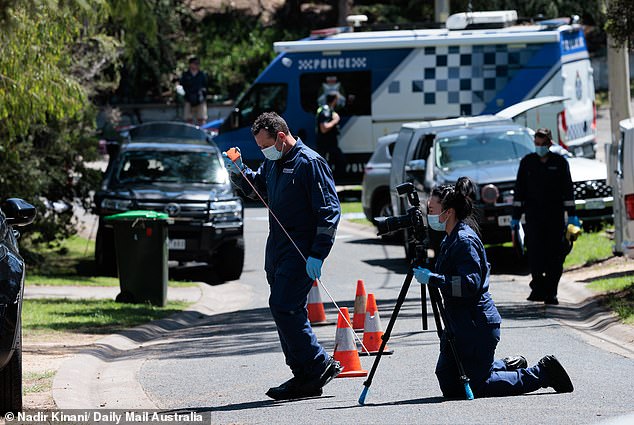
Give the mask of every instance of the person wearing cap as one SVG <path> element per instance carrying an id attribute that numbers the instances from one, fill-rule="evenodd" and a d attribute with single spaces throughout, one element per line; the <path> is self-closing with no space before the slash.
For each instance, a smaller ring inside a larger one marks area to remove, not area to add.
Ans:
<path id="1" fill-rule="evenodd" d="M 317 109 L 316 126 L 317 137 L 316 138 L 316 144 L 317 152 L 324 158 L 325 158 L 333 169 L 333 174 L 336 179 L 340 178 L 345 172 L 346 162 L 343 154 L 338 145 L 338 140 L 340 116 L 335 110 L 340 95 L 336 92 L 331 92 L 326 95 L 326 103 Z"/>
<path id="2" fill-rule="evenodd" d="M 580 222 L 575 213 L 574 191 L 568 161 L 562 156 L 552 151 L 552 132 L 546 128 L 539 128 L 534 135 L 535 152 L 527 155 L 521 160 L 516 179 L 511 226 L 513 230 L 519 229 L 521 216 L 525 214 L 525 229 L 527 250 L 532 279 L 530 283 L 531 293 L 526 300 L 541 302 L 548 304 L 558 304 L 557 293 L 558 284 L 563 271 L 563 264 L 567 251 L 565 235 L 567 214 L 567 223 L 580 227 Z"/>

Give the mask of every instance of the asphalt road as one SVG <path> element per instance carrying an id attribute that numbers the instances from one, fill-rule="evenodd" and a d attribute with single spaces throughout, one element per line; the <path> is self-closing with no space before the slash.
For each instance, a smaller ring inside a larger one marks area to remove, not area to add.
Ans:
<path id="1" fill-rule="evenodd" d="M 394 355 L 383 357 L 363 408 L 356 402 L 363 388 L 363 378 L 336 379 L 326 387 L 322 397 L 292 402 L 274 402 L 263 395 L 269 387 L 277 385 L 290 377 L 267 306 L 268 288 L 263 271 L 264 243 L 268 232 L 266 212 L 263 208 L 247 208 L 245 228 L 247 259 L 244 273 L 239 281 L 220 284 L 211 269 L 175 270 L 175 277 L 201 277 L 210 283 L 205 312 L 193 314 L 181 322 L 155 325 L 153 329 L 129 332 L 125 337 L 105 338 L 97 350 L 80 355 L 72 363 L 83 365 L 82 370 L 70 365 L 53 387 L 63 408 L 157 408 L 168 411 L 194 410 L 205 414 L 213 424 L 307 423 L 400 424 L 423 423 L 456 424 L 541 424 L 598 423 L 633 413 L 631 377 L 634 373 L 634 360 L 608 351 L 614 347 L 588 344 L 584 335 L 567 327 L 554 317 L 580 320 L 585 314 L 566 302 L 557 308 L 525 302 L 528 291 L 527 270 L 503 255 L 489 255 L 493 268 L 491 291 L 504 320 L 498 357 L 522 353 L 532 364 L 546 354 L 556 354 L 569 371 L 575 387 L 575 393 L 560 395 L 547 388 L 525 396 L 466 401 L 442 399 L 433 371 L 438 351 L 438 341 L 430 315 L 430 330 L 422 331 L 419 285 L 413 284 L 389 342 Z M 406 272 L 402 246 L 381 244 L 371 232 L 343 223 L 340 227 L 335 246 L 323 269 L 323 283 L 337 302 L 352 309 L 357 279 L 364 279 L 367 291 L 376 294 L 383 327 L 387 325 Z M 324 289 L 321 293 L 331 325 L 315 328 L 319 339 L 331 354 L 334 347 L 336 311 Z M 609 111 L 604 109 L 598 112 L 599 139 L 596 156 L 603 161 L 603 143 L 609 139 Z M 361 357 L 362 366 L 369 371 L 375 358 Z M 86 233 L 92 228 L 87 221 Z"/>
<path id="2" fill-rule="evenodd" d="M 409 424 L 413 423 L 472 424 L 600 423 L 603 419 L 632 412 L 631 377 L 634 373 L 634 361 L 587 344 L 582 336 L 551 318 L 554 310 L 573 316 L 581 313 L 562 305 L 556 310 L 524 301 L 528 291 L 526 269 L 505 270 L 501 260 L 490 259 L 498 273 L 491 277 L 491 291 L 503 317 L 502 339 L 497 352 L 500 357 L 522 353 L 533 363 L 546 354 L 556 354 L 569 371 L 575 387 L 575 393 L 559 395 L 548 388 L 523 396 L 465 401 L 442 399 L 433 371 L 438 351 L 438 341 L 430 316 L 430 330 L 422 331 L 419 285 L 412 285 L 389 342 L 395 354 L 383 357 L 363 408 L 357 404 L 364 378 L 336 379 L 326 387 L 322 397 L 292 402 L 273 402 L 264 395 L 267 389 L 289 378 L 274 326 L 266 307 L 268 290 L 263 271 L 263 248 L 267 232 L 266 211 L 261 208 L 249 208 L 246 214 L 247 267 L 240 281 L 240 310 L 206 317 L 198 326 L 181 329 L 131 352 L 140 368 L 134 373 L 145 395 L 158 408 L 168 410 L 193 409 L 211 415 L 211 423 L 266 423 L 287 424 L 306 423 Z M 387 325 L 406 272 L 402 247 L 381 244 L 367 232 L 343 224 L 338 234 L 335 246 L 324 266 L 323 282 L 339 305 L 352 308 L 357 279 L 364 279 L 367 291 L 376 293 L 383 327 Z M 326 294 L 321 290 L 331 325 L 315 328 L 320 341 L 332 353 L 334 345 L 336 313 Z M 361 358 L 363 368 L 370 370 L 374 358 Z M 223 291 L 221 284 L 213 289 Z"/>

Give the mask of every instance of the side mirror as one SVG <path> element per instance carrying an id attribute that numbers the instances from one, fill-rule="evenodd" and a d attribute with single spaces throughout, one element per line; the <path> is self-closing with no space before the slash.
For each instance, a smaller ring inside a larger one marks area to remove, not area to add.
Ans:
<path id="1" fill-rule="evenodd" d="M 2 203 L 2 210 L 5 214 L 7 223 L 14 226 L 24 226 L 32 223 L 36 215 L 36 210 L 34 206 L 19 198 L 9 198 Z"/>
<path id="2" fill-rule="evenodd" d="M 426 160 L 422 159 L 416 159 L 418 160 L 413 160 L 409 161 L 405 167 L 405 171 L 408 172 L 425 171 L 426 167 Z"/>

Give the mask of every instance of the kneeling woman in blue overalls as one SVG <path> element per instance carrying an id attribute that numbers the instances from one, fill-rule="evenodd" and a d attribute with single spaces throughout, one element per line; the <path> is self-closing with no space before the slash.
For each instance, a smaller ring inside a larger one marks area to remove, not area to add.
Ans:
<path id="1" fill-rule="evenodd" d="M 461 177 L 454 186 L 444 186 L 433 191 L 428 204 L 428 217 L 430 228 L 437 230 L 444 230 L 446 234 L 436 255 L 435 272 L 422 268 L 414 268 L 414 275 L 421 284 L 434 286 L 440 289 L 449 323 L 444 324 L 453 332 L 458 355 L 468 377 L 475 397 L 507 396 L 531 392 L 540 388 L 553 387 L 556 392 L 573 392 L 573 386 L 564 368 L 553 355 L 545 356 L 535 366 L 529 367 L 523 357 L 494 360 L 495 349 L 500 339 L 501 318 L 488 290 L 490 269 L 484 247 L 476 231 L 477 226 L 473 216 L 472 192 L 473 184 L 467 177 Z M 435 371 L 444 397 L 465 398 L 464 386 L 460 380 L 457 366 L 447 340 L 446 332 L 441 336 L 440 353 Z"/>

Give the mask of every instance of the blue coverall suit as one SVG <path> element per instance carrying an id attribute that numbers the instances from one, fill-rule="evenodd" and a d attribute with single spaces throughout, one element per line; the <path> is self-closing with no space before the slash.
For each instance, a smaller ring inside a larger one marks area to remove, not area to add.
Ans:
<path id="1" fill-rule="evenodd" d="M 340 217 L 340 205 L 331 172 L 324 159 L 298 139 L 293 148 L 277 161 L 265 160 L 256 172 L 246 168 L 244 173 L 268 204 L 270 208 L 305 257 L 311 256 L 323 261 L 331 251 Z M 274 218 L 269 213 L 269 234 L 266 245 L 265 270 L 270 289 L 269 306 L 276 325 L 287 364 L 296 377 L 317 378 L 324 370 L 330 357 L 318 342 L 308 319 L 307 298 L 313 282 L 307 275 L 305 261 Z M 257 199 L 257 195 L 240 174 L 234 174 L 231 179 L 247 196 Z"/>
<path id="2" fill-rule="evenodd" d="M 435 273 L 430 278 L 429 283 L 439 288 L 442 294 L 449 323 L 445 324 L 454 333 L 456 350 L 470 382 L 471 389 L 476 397 L 505 396 L 526 393 L 548 386 L 547 378 L 539 366 L 507 371 L 505 363 L 501 360 L 494 360 L 495 349 L 500 339 L 500 330 L 501 318 L 488 290 L 490 269 L 483 244 L 475 232 L 466 223 L 459 221 L 448 236 L 442 241 L 435 265 Z M 464 387 L 459 379 L 458 369 L 448 342 L 445 331 L 441 337 L 440 352 L 435 371 L 444 397 L 464 398 L 465 394 Z"/>
<path id="3" fill-rule="evenodd" d="M 535 295 L 548 298 L 556 296 L 559 281 L 563 271 L 563 264 L 570 247 L 564 237 L 566 228 L 564 212 L 571 216 L 575 215 L 575 206 L 573 185 L 567 160 L 558 154 L 552 152 L 547 154 L 546 161 L 542 162 L 536 153 L 529 154 L 522 159 L 518 171 L 514 195 L 513 219 L 519 219 L 525 212 L 526 230 L 526 241 L 532 278 L 530 286 Z"/>

